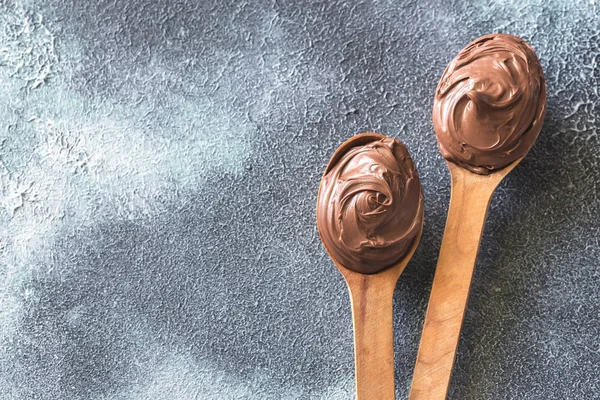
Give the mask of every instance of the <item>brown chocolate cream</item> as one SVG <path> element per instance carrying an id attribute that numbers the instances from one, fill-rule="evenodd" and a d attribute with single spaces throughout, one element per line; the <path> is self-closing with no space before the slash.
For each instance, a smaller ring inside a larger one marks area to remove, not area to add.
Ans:
<path id="1" fill-rule="evenodd" d="M 421 228 L 423 212 L 423 197 L 420 183 L 415 166 L 405 146 L 395 138 L 383 138 L 363 145 L 352 147 L 333 164 L 322 179 L 317 204 L 317 216 L 319 231 L 324 244 L 331 257 L 339 264 L 354 271 L 367 274 L 375 273 L 396 264 L 406 253 Z"/>
<path id="2" fill-rule="evenodd" d="M 444 158 L 478 174 L 487 174 L 504 167 L 523 156 L 531 149 L 542 127 L 546 106 L 546 95 L 545 80 L 539 60 L 531 47 L 519 37 L 503 34 L 493 34 L 480 37 L 465 47 L 449 64 L 443 74 L 436 91 L 433 112 L 433 121 L 440 149 Z"/>

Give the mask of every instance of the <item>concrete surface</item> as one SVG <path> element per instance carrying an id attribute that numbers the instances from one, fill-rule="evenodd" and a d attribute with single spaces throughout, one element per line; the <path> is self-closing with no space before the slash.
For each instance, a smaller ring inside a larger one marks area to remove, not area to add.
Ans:
<path id="1" fill-rule="evenodd" d="M 315 224 L 315 202 L 320 175 L 333 150 L 345 139 L 364 130 L 375 130 L 404 140 L 419 169 L 426 197 L 425 229 L 420 247 L 399 282 L 395 297 L 396 380 L 398 399 L 407 395 L 449 199 L 449 176 L 436 146 L 430 115 L 434 90 L 446 64 L 472 39 L 490 32 L 514 33 L 530 42 L 541 59 L 548 83 L 548 111 L 544 129 L 531 153 L 498 189 L 489 214 L 451 388 L 450 399 L 600 399 L 600 223 L 600 148 L 599 144 L 600 12 L 596 1 L 438 1 L 256 1 L 60 0 L 30 1 L 1 0 L 0 5 L 0 341 L 0 399 L 132 399 L 348 399 L 353 397 L 353 354 L 350 310 L 345 285 L 319 242 Z"/>

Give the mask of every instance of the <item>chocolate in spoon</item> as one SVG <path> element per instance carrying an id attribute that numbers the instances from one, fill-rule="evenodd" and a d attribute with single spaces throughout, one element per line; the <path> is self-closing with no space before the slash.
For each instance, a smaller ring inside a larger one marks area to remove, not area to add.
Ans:
<path id="1" fill-rule="evenodd" d="M 393 292 L 398 279 L 418 245 L 423 225 L 423 197 L 420 182 L 414 165 L 404 145 L 397 140 L 375 133 L 365 133 L 353 137 L 344 143 L 336 150 L 327 167 L 321 181 L 317 204 L 317 227 L 325 248 L 336 266 L 344 277 L 350 292 L 354 330 L 356 386 L 356 399 L 361 400 L 386 400 L 395 398 L 392 310 Z"/>
<path id="2" fill-rule="evenodd" d="M 446 397 L 478 250 L 488 209 L 494 190 L 500 182 L 522 159 L 533 145 L 542 127 L 546 106 L 545 80 L 538 58 L 530 46 L 518 37 L 502 34 L 482 36 L 465 47 L 447 67 L 439 83 L 434 100 L 433 121 L 441 153 L 446 158 L 451 177 L 451 197 L 446 225 L 427 311 L 409 399 L 442 399 Z"/>

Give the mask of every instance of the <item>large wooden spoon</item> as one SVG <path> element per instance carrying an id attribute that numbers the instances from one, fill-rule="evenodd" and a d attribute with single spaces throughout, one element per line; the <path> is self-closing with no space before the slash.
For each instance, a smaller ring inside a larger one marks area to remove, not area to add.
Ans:
<path id="1" fill-rule="evenodd" d="M 375 274 L 363 274 L 347 268 L 339 262 L 325 246 L 334 263 L 343 276 L 349 289 L 352 311 L 354 334 L 355 356 L 356 400 L 386 400 L 395 399 L 393 335 L 393 294 L 397 281 L 413 254 L 418 245 L 422 230 L 422 221 L 420 228 L 409 249 L 397 264 Z M 375 133 L 364 133 L 351 138 L 340 146 L 333 155 L 325 171 L 324 177 L 330 169 L 350 148 L 385 138 L 385 136 Z M 419 219 L 423 221 L 423 206 Z"/>
<path id="2" fill-rule="evenodd" d="M 542 128 L 546 105 L 545 81 L 540 63 L 532 48 L 520 38 L 504 34 L 492 34 L 478 38 L 463 49 L 446 68 L 436 91 L 433 114 L 433 122 L 442 156 L 447 159 L 451 177 L 451 197 L 446 225 L 427 311 L 410 394 L 411 399 L 437 400 L 446 398 L 477 255 L 488 209 L 494 190 L 501 181 L 523 158 L 532 147 Z"/>

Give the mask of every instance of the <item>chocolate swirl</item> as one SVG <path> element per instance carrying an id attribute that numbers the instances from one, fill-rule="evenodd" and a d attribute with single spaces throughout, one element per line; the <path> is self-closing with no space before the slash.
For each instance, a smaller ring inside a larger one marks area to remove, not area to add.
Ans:
<path id="1" fill-rule="evenodd" d="M 385 138 L 363 145 L 350 148 L 338 161 L 331 165 L 321 182 L 317 206 L 317 219 L 319 231 L 324 244 L 330 255 L 338 264 L 357 272 L 369 274 L 378 272 L 397 263 L 407 251 L 421 228 L 423 213 L 423 199 L 420 182 L 414 165 L 404 145 L 397 139 Z"/>
<path id="2" fill-rule="evenodd" d="M 440 149 L 444 158 L 479 174 L 487 174 L 504 167 L 525 155 L 533 145 L 542 127 L 546 106 L 546 96 L 545 81 L 540 63 L 532 48 L 520 38 L 504 34 L 491 34 L 479 38 L 465 47 L 447 67 L 439 83 L 435 97 L 433 113 L 433 121 Z"/>

